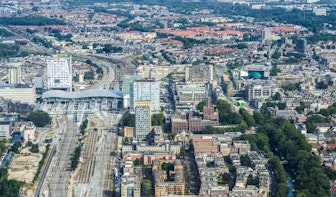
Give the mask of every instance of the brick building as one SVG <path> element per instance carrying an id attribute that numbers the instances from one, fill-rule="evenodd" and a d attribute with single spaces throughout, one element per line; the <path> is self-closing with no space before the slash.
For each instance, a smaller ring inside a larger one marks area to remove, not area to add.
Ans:
<path id="1" fill-rule="evenodd" d="M 210 125 L 214 126 L 219 124 L 218 119 L 218 113 L 214 111 L 214 108 L 211 103 L 211 98 L 207 98 L 206 101 L 206 105 L 203 109 L 203 114 L 201 114 L 197 112 L 189 111 L 191 112 L 185 113 L 175 114 L 171 115 L 171 132 L 189 131 L 193 132 L 202 131 L 205 127 Z"/>

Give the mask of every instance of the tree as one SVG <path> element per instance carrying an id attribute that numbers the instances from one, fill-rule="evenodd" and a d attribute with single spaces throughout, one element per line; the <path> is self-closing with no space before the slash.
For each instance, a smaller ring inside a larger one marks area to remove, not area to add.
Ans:
<path id="1" fill-rule="evenodd" d="M 247 181 L 247 185 L 253 185 L 258 186 L 259 184 L 259 177 L 258 176 L 254 177 L 250 174 L 248 177 Z"/>
<path id="2" fill-rule="evenodd" d="M 205 101 L 201 101 L 201 102 L 197 104 L 196 109 L 200 111 L 201 112 L 203 112 L 203 109 L 206 104 L 206 102 Z"/>
<path id="3" fill-rule="evenodd" d="M 124 114 L 121 120 L 122 125 L 124 126 L 135 127 L 135 114 L 134 114 L 126 113 L 128 114 Z"/>
<path id="4" fill-rule="evenodd" d="M 281 100 L 281 96 L 279 92 L 277 92 L 273 95 L 272 99 L 276 101 L 280 101 Z"/>
<path id="5" fill-rule="evenodd" d="M 93 80 L 95 77 L 95 75 L 93 71 L 91 70 L 92 71 L 85 72 L 84 77 L 85 80 Z"/>
<path id="6" fill-rule="evenodd" d="M 286 107 L 286 103 L 284 102 L 278 102 L 277 105 L 279 109 L 280 110 L 284 110 Z"/>
<path id="7" fill-rule="evenodd" d="M 31 112 L 28 116 L 28 120 L 29 120 L 33 122 L 35 126 L 39 127 L 43 127 L 50 123 L 51 119 L 48 113 L 45 112 L 40 110 L 36 110 L 38 111 Z"/>
<path id="8" fill-rule="evenodd" d="M 28 147 L 30 147 L 34 144 L 30 141 L 28 141 L 26 145 Z"/>
<path id="9" fill-rule="evenodd" d="M 258 111 L 254 111 L 253 114 L 253 116 L 255 120 L 256 124 L 264 124 L 265 123 L 264 116 L 259 112 Z"/>
<path id="10" fill-rule="evenodd" d="M 183 145 L 180 149 L 180 155 L 183 159 L 187 154 L 187 152 L 184 146 Z"/>
<path id="11" fill-rule="evenodd" d="M 98 47 L 100 45 L 97 43 L 93 43 L 93 47 L 94 49 Z"/>
<path id="12" fill-rule="evenodd" d="M 252 165 L 251 161 L 247 155 L 241 155 L 240 160 L 240 162 L 242 166 L 251 167 Z"/>
<path id="13" fill-rule="evenodd" d="M 207 161 L 206 164 L 207 167 L 215 167 L 215 162 L 213 161 Z"/>
<path id="14" fill-rule="evenodd" d="M 289 84 L 284 86 L 281 86 L 284 90 L 289 91 L 299 90 L 301 83 L 297 83 L 293 84 Z"/>
<path id="15" fill-rule="evenodd" d="M 30 150 L 32 153 L 38 153 L 39 152 L 39 148 L 38 144 L 33 144 Z"/>
<path id="16" fill-rule="evenodd" d="M 160 114 L 153 114 L 151 118 L 152 126 L 163 126 L 165 122 L 165 115 L 164 117 L 163 113 L 158 113 Z"/>
<path id="17" fill-rule="evenodd" d="M 277 76 L 278 73 L 282 71 L 277 67 L 277 66 L 275 63 L 273 66 L 272 64 L 272 69 L 270 71 L 270 75 L 273 76 Z"/>
<path id="18" fill-rule="evenodd" d="M 223 183 L 226 184 L 230 184 L 232 181 L 232 177 L 230 173 L 224 173 L 222 176 Z"/>
<path id="19" fill-rule="evenodd" d="M 252 115 L 249 114 L 246 109 L 242 108 L 239 109 L 239 114 L 241 114 L 246 122 L 249 128 L 250 127 L 251 127 L 255 125 L 255 121 Z"/>
<path id="20" fill-rule="evenodd" d="M 22 145 L 21 142 L 15 142 L 12 147 L 12 151 L 16 154 L 19 154 L 19 152 L 20 154 L 19 149 L 21 146 Z"/>
<path id="21" fill-rule="evenodd" d="M 244 43 L 239 43 L 237 46 L 238 49 L 245 49 L 249 47 Z"/>
<path id="22" fill-rule="evenodd" d="M 316 83 L 316 88 L 319 89 L 327 89 L 328 88 L 328 84 L 325 84 L 325 83 L 321 81 L 321 82 Z"/>
<path id="23" fill-rule="evenodd" d="M 34 12 L 38 12 L 39 8 L 38 10 L 38 7 L 34 6 L 33 8 L 32 6 L 32 11 Z"/>
<path id="24" fill-rule="evenodd" d="M 139 158 L 138 158 L 134 160 L 134 166 L 140 166 L 141 164 L 141 162 Z"/>
<path id="25" fill-rule="evenodd" d="M 143 179 L 141 182 L 141 196 L 147 197 L 151 196 L 152 192 L 152 183 L 150 179 Z"/>

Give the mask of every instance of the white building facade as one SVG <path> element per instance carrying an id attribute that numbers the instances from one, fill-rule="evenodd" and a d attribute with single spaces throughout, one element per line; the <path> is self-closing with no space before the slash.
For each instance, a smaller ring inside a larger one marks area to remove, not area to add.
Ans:
<path id="1" fill-rule="evenodd" d="M 12 63 L 8 68 L 8 80 L 10 84 L 17 84 L 21 83 L 21 67 L 19 63 Z"/>
<path id="2" fill-rule="evenodd" d="M 14 84 L 4 84 L 0 85 L 0 97 L 3 97 L 4 99 L 16 101 L 24 103 L 33 104 L 36 102 L 36 89 L 34 85 Z"/>
<path id="3" fill-rule="evenodd" d="M 146 139 L 147 135 L 150 133 L 151 129 L 151 104 L 148 100 L 147 102 L 136 102 L 135 105 L 135 135 L 136 139 L 141 140 Z"/>
<path id="4" fill-rule="evenodd" d="M 9 121 L 0 121 L 0 140 L 9 138 L 12 130 L 11 126 L 11 122 Z"/>
<path id="5" fill-rule="evenodd" d="M 47 85 L 48 89 L 60 89 L 72 91 L 72 69 L 71 56 L 68 57 L 55 57 L 47 60 Z"/>
<path id="6" fill-rule="evenodd" d="M 131 83 L 130 92 L 130 108 L 133 109 L 135 108 L 135 102 L 146 101 L 150 101 L 151 103 L 151 109 L 154 111 L 159 111 L 160 109 L 160 81 L 156 81 L 152 79 L 147 79 L 143 80 L 136 80 Z"/>

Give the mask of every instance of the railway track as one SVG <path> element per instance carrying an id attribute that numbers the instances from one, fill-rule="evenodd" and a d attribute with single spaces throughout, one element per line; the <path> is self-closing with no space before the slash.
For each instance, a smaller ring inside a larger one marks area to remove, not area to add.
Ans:
<path id="1" fill-rule="evenodd" d="M 79 183 L 89 183 L 90 177 L 94 176 L 93 175 L 95 165 L 95 161 L 94 160 L 96 142 L 98 141 L 98 136 L 97 132 L 92 131 L 94 132 L 89 132 L 84 144 L 85 144 L 85 148 L 82 154 L 83 156 L 83 163 L 79 172 L 77 179 Z"/>

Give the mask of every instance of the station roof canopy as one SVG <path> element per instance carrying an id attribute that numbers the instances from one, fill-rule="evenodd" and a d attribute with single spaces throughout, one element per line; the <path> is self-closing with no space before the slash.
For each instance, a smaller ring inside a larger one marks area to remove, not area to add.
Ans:
<path id="1" fill-rule="evenodd" d="M 51 90 L 46 92 L 42 94 L 42 99 L 56 98 L 65 99 L 72 99 L 91 98 L 120 98 L 120 100 L 123 96 L 122 92 L 109 90 L 105 89 L 88 89 L 90 90 L 86 90 L 77 92 L 69 92 L 61 90 Z"/>

